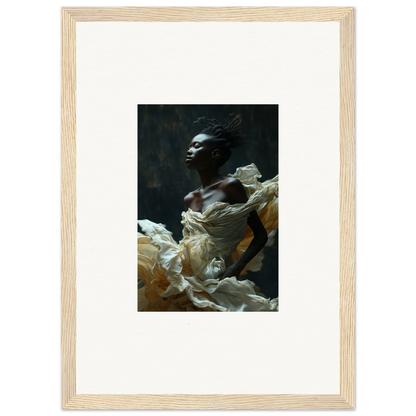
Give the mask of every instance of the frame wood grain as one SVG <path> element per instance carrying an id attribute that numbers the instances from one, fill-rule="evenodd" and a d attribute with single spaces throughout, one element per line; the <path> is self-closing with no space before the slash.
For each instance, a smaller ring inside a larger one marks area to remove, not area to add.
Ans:
<path id="1" fill-rule="evenodd" d="M 275 7 L 225 7 L 221 8 L 199 7 L 169 7 L 143 8 L 125 7 L 103 8 L 62 8 L 62 92 L 61 111 L 62 133 L 62 189 L 61 193 L 62 291 L 61 341 L 62 353 L 62 409 L 352 409 L 355 405 L 355 185 L 355 140 L 354 121 L 355 99 L 354 56 L 354 7 L 301 7 L 297 8 Z M 340 22 L 340 266 L 340 395 L 334 395 L 144 395 L 94 395 L 76 394 L 76 153 L 76 22 L 94 22 L 99 21 L 129 22 L 133 21 L 160 22 L 186 21 L 291 22 Z"/>

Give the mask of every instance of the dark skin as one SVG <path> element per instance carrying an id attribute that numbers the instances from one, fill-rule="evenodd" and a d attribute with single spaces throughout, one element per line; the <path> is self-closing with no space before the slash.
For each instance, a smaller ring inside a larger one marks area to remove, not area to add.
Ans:
<path id="1" fill-rule="evenodd" d="M 199 134 L 193 138 L 188 149 L 186 162 L 188 169 L 196 169 L 201 178 L 202 186 L 196 190 L 189 193 L 184 199 L 185 209 L 203 213 L 208 206 L 215 202 L 226 202 L 231 204 L 247 202 L 248 199 L 244 187 L 238 179 L 223 176 L 218 173 L 221 151 L 214 146 L 211 136 L 204 134 Z M 254 237 L 246 251 L 233 263 L 229 265 L 220 279 L 227 277 L 235 276 L 239 279 L 242 271 L 245 267 L 266 244 L 268 237 L 267 233 L 256 211 L 252 210 L 248 218 L 247 223 L 252 230 Z"/>

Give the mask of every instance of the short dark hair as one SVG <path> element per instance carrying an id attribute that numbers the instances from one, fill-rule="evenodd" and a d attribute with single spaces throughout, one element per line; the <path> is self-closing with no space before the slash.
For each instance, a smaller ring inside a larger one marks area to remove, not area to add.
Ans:
<path id="1" fill-rule="evenodd" d="M 234 112 L 227 117 L 226 123 L 222 124 L 215 119 L 208 119 L 204 116 L 199 118 L 195 121 L 200 123 L 205 127 L 199 134 L 206 134 L 213 137 L 213 146 L 218 147 L 221 152 L 221 155 L 219 161 L 219 166 L 222 166 L 231 156 L 231 148 L 241 147 L 246 141 L 241 132 L 241 128 L 242 122 L 241 117 L 238 113 L 233 119 Z"/>

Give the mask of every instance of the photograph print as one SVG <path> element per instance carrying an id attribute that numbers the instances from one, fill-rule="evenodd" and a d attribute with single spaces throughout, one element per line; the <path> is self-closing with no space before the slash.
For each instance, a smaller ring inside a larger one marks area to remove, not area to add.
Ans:
<path id="1" fill-rule="evenodd" d="M 279 144 L 279 105 L 138 105 L 137 117 L 138 137 L 138 231 L 138 311 L 206 311 L 219 312 L 279 311 L 278 239 L 279 217 Z"/>

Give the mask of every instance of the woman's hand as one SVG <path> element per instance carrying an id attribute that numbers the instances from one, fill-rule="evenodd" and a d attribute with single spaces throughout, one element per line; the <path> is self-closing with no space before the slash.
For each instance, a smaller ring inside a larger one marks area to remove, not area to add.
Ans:
<path id="1" fill-rule="evenodd" d="M 220 278 L 220 280 L 225 279 L 223 278 L 235 276 L 238 279 L 236 280 L 240 280 L 240 273 L 241 273 L 243 269 L 242 268 L 235 265 L 235 263 L 234 263 L 225 270 L 223 274 Z"/>

